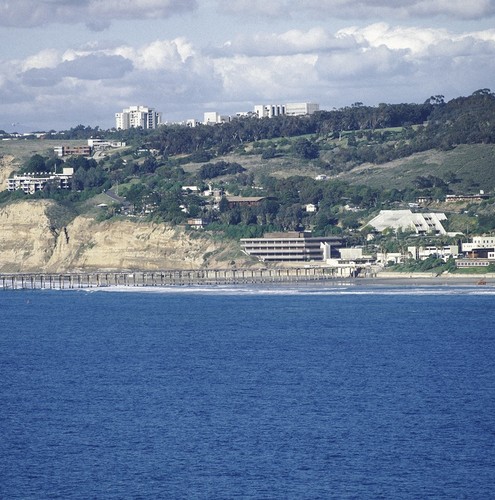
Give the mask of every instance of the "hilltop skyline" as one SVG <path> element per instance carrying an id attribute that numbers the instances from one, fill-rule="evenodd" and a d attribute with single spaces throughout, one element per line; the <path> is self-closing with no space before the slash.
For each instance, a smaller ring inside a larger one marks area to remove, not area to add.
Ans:
<path id="1" fill-rule="evenodd" d="M 432 95 L 443 94 L 447 100 L 483 88 L 491 88 L 495 73 L 495 4 L 489 0 L 458 1 L 388 0 L 307 0 L 296 2 L 289 0 L 137 0 L 129 2 L 86 0 L 19 0 L 14 4 L 0 0 L 0 42 L 3 48 L 0 58 L 0 128 L 7 131 L 62 130 L 80 124 L 110 128 L 114 126 L 114 114 L 130 105 L 148 105 L 163 113 L 163 121 L 178 121 L 190 118 L 202 119 L 205 110 L 229 114 L 251 110 L 255 103 L 318 102 L 321 109 L 339 108 L 358 101 L 371 106 L 383 102 L 423 102 Z"/>

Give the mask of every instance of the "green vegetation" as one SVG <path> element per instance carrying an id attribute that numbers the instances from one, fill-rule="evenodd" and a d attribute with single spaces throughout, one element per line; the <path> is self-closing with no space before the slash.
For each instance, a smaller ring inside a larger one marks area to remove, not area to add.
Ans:
<path id="1" fill-rule="evenodd" d="M 419 261 L 411 259 L 405 263 L 392 266 L 390 266 L 391 270 L 402 272 L 431 272 L 439 274 L 446 272 L 452 273 L 456 271 L 455 261 L 451 258 L 446 262 L 435 256 L 431 256 L 426 259 Z"/>
<path id="2" fill-rule="evenodd" d="M 189 217 L 202 217 L 210 222 L 206 230 L 212 234 L 234 239 L 262 234 L 267 231 L 311 229 L 317 235 L 342 234 L 354 243 L 365 243 L 364 223 L 381 209 L 407 208 L 420 197 L 431 201 L 429 208 L 449 212 L 449 230 L 470 234 L 495 231 L 495 207 L 493 197 L 481 203 L 441 205 L 447 194 L 473 194 L 482 189 L 491 194 L 495 187 L 495 94 L 483 88 L 468 97 L 461 97 L 446 103 L 442 96 L 434 96 L 421 104 L 381 104 L 373 108 L 357 103 L 339 110 L 323 111 L 305 117 L 240 118 L 219 126 L 166 126 L 150 131 L 140 129 L 104 131 L 81 125 L 62 133 L 51 133 L 43 140 L 10 140 L 0 144 L 0 155 L 15 154 L 20 163 L 19 172 L 60 171 L 65 165 L 74 168 L 71 190 L 60 190 L 49 184 L 34 197 L 53 199 L 71 214 L 92 210 L 99 204 L 108 204 L 112 208 L 100 211 L 100 218 L 125 214 L 183 225 Z M 80 145 L 89 137 L 125 141 L 129 147 L 118 151 L 109 151 L 93 159 L 74 157 L 62 161 L 53 155 L 53 147 L 65 139 Z M 262 197 L 262 202 L 252 206 L 229 206 L 226 195 Z M 380 245 L 391 248 L 401 245 L 401 235 L 377 237 Z M 0 202 L 4 203 L 27 196 L 20 193 L 2 192 Z M 214 204 L 212 197 L 200 196 L 208 187 L 225 196 Z M 308 211 L 307 205 L 316 205 L 317 211 Z"/>

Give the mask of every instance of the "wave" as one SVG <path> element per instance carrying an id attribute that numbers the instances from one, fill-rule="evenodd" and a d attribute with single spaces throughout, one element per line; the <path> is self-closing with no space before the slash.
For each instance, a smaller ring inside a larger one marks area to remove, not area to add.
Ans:
<path id="1" fill-rule="evenodd" d="M 163 294 L 238 295 L 249 295 L 253 296 L 260 295 L 305 295 L 309 296 L 362 295 L 411 295 L 415 296 L 436 295 L 495 295 L 495 287 L 489 286 L 456 285 L 436 286 L 431 285 L 417 286 L 392 286 L 374 285 L 360 286 L 347 283 L 340 285 L 325 286 L 303 285 L 296 286 L 292 285 L 205 285 L 149 287 L 138 287 L 118 286 L 82 289 L 78 290 L 87 293 L 116 293 Z"/>

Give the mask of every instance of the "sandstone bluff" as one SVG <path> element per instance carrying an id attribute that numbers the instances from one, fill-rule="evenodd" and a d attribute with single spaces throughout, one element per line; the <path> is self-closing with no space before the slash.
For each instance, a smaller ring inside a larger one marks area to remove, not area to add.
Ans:
<path id="1" fill-rule="evenodd" d="M 136 222 L 124 219 L 99 222 L 89 216 L 79 216 L 63 226 L 57 226 L 51 214 L 57 206 L 54 202 L 45 200 L 15 202 L 0 208 L 0 272 L 69 272 L 103 270 L 113 271 L 134 270 L 193 269 L 208 267 L 225 268 L 236 264 L 244 266 L 248 264 L 247 259 L 240 252 L 237 244 L 218 242 L 207 236 L 188 231 L 182 228 L 147 222 Z"/>

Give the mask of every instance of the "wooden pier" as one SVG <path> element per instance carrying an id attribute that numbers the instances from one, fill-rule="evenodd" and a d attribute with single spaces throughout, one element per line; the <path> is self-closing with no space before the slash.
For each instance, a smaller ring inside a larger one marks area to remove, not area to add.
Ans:
<path id="1" fill-rule="evenodd" d="M 342 279 L 332 268 L 314 268 L 258 269 L 216 269 L 180 270 L 117 272 L 48 273 L 14 273 L 0 274 L 0 285 L 3 290 L 34 289 L 83 289 L 105 287 L 151 287 L 209 285 L 255 284 L 268 283 L 298 283 Z"/>

